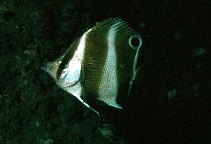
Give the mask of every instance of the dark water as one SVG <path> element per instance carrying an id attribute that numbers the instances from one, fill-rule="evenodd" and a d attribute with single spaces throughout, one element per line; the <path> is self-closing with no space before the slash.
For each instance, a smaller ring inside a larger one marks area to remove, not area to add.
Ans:
<path id="1" fill-rule="evenodd" d="M 94 1 L 82 0 L 62 0 L 49 1 L 33 0 L 29 1 L 23 0 L 0 0 L 0 109 L 0 143 L 5 144 L 33 143 L 42 144 L 62 143 L 75 144 L 115 144 L 138 143 L 150 144 L 161 143 L 165 144 L 176 143 L 191 143 L 206 144 L 211 143 L 211 99 L 209 93 L 211 82 L 208 78 L 210 70 L 209 40 L 210 28 L 210 1 L 191 1 L 132 0 L 128 1 L 98 0 Z M 139 64 L 142 68 L 139 73 L 131 96 L 128 100 L 124 111 L 111 110 L 104 107 L 104 113 L 99 117 L 94 113 L 86 108 L 77 100 L 56 86 L 52 79 L 44 72 L 40 68 L 43 62 L 52 61 L 64 52 L 72 41 L 97 22 L 110 17 L 118 17 L 128 22 L 130 26 L 142 35 L 143 43 L 140 54 Z"/>

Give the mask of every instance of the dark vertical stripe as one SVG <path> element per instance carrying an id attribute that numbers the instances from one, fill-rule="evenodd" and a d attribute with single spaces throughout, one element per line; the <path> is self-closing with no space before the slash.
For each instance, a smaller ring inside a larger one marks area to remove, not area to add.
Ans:
<path id="1" fill-rule="evenodd" d="M 62 59 L 61 58 L 61 62 L 59 66 L 56 74 L 56 78 L 59 79 L 63 70 L 64 70 L 66 65 L 69 63 L 72 58 L 74 54 L 77 49 L 78 45 L 79 45 L 80 41 L 81 38 L 78 39 L 73 42 L 65 53 Z"/>
<path id="2" fill-rule="evenodd" d="M 87 36 L 87 40 L 85 46 L 86 47 L 85 52 L 83 64 L 84 76 L 84 84 L 86 91 L 88 94 L 88 95 L 96 98 L 97 95 L 98 97 L 98 92 L 99 86 L 101 79 L 102 74 L 105 63 L 106 58 L 108 49 L 107 38 L 108 29 L 106 28 L 107 29 L 102 29 L 98 31 L 91 31 Z"/>

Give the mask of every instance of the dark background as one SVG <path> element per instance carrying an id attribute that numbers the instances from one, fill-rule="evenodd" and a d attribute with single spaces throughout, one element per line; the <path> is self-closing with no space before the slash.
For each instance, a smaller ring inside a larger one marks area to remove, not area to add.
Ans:
<path id="1" fill-rule="evenodd" d="M 211 82 L 209 78 L 210 66 L 210 36 L 210 12 L 211 5 L 209 1 L 181 0 L 107 0 L 48 0 L 44 1 L 38 0 L 0 0 L 0 104 L 0 143 L 5 144 L 33 143 L 42 144 L 83 144 L 117 144 L 136 143 L 153 144 L 160 143 L 164 144 L 181 143 L 206 144 L 211 143 L 211 101 L 209 93 Z M 105 111 L 100 117 L 85 107 L 75 98 L 60 89 L 49 75 L 40 69 L 43 62 L 52 61 L 65 52 L 69 45 L 89 28 L 95 25 L 95 23 L 110 17 L 118 17 L 126 21 L 130 26 L 141 34 L 143 41 L 139 59 L 140 70 L 131 95 L 123 111 L 119 111 L 104 107 Z"/>

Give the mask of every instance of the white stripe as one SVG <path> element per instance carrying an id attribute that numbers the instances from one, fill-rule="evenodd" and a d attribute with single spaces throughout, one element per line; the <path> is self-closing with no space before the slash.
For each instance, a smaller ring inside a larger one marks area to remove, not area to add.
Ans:
<path id="1" fill-rule="evenodd" d="M 82 60 L 84 55 L 85 47 L 86 40 L 87 34 L 93 29 L 89 29 L 86 33 L 85 32 L 80 40 L 79 44 L 75 53 L 79 58 L 79 60 L 83 61 Z"/>
<path id="2" fill-rule="evenodd" d="M 81 69 L 82 65 L 81 65 L 84 55 L 86 40 L 87 34 L 92 30 L 90 29 L 85 33 L 84 33 L 80 40 L 79 44 L 72 59 L 73 60 L 75 59 L 76 61 L 80 61 L 80 71 L 79 76 L 80 78 Z M 82 90 L 81 83 L 80 85 L 76 85 L 69 88 L 68 92 L 69 92 L 80 100 L 82 98 L 80 98 L 82 95 Z M 76 68 L 76 65 L 72 65 L 68 67 L 70 68 L 68 69 L 74 69 L 75 66 Z M 72 93 L 71 91 L 72 88 Z M 76 64 L 75 62 L 74 64 Z M 80 83 L 79 81 L 78 83 Z"/>
<path id="3" fill-rule="evenodd" d="M 115 44 L 116 38 L 116 31 L 117 27 L 115 25 L 111 27 L 108 33 L 108 50 L 105 63 L 103 72 L 100 84 L 99 91 L 98 89 L 99 98 L 102 98 L 102 101 L 106 102 L 109 105 L 118 108 L 122 108 L 116 104 L 116 99 L 118 91 L 117 76 L 117 60 Z M 109 99 L 112 97 L 114 99 Z"/>
<path id="4" fill-rule="evenodd" d="M 140 36 L 138 37 L 140 42 L 140 43 L 138 47 L 137 46 L 137 51 L 135 57 L 133 67 L 134 72 L 136 69 L 137 64 L 138 60 L 139 51 L 142 44 L 142 41 Z"/>
<path id="5" fill-rule="evenodd" d="M 73 58 L 72 58 L 70 63 L 69 61 L 69 67 L 68 65 L 67 72 L 65 74 L 70 72 L 72 70 L 73 72 L 69 74 L 74 74 L 74 72 L 78 71 L 77 75 L 73 75 L 78 77 L 72 78 L 73 79 L 79 80 L 81 71 L 81 67 L 82 67 L 81 63 L 83 59 L 84 55 L 86 39 L 87 35 L 91 30 L 91 29 L 89 30 L 85 33 L 83 35 L 80 40 L 79 44 L 76 51 L 75 52 Z M 87 104 L 85 104 L 81 98 L 82 94 L 82 87 L 80 82 L 76 82 L 78 83 L 73 86 L 68 87 L 64 87 L 60 86 L 64 89 L 69 93 L 76 97 L 88 107 Z"/>
<path id="6" fill-rule="evenodd" d="M 137 69 L 136 68 L 138 60 L 139 52 L 140 48 L 142 44 L 142 41 L 140 35 L 139 37 L 140 43 L 137 49 L 134 60 L 133 67 L 133 72 L 132 77 L 129 83 L 129 87 L 128 94 L 129 96 L 132 86 L 132 85 L 136 77 L 137 73 Z"/>

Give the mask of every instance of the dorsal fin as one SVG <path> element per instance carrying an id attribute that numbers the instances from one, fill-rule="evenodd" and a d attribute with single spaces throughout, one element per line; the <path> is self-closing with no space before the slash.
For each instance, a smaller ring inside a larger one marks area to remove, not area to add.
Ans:
<path id="1" fill-rule="evenodd" d="M 101 22 L 97 23 L 96 24 L 92 29 L 91 27 L 91 30 L 94 34 L 95 32 L 97 33 L 101 33 L 103 31 L 108 30 L 112 27 L 113 28 L 117 28 L 117 32 L 119 32 L 123 35 L 130 32 L 131 31 L 132 31 L 126 22 L 121 19 L 117 18 L 111 18 L 107 19 Z"/>

